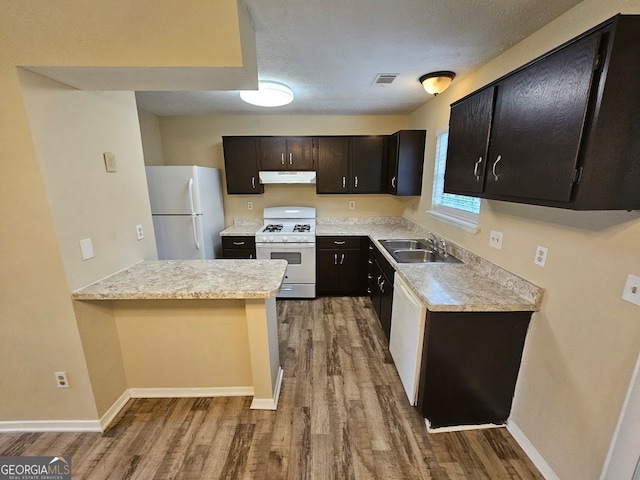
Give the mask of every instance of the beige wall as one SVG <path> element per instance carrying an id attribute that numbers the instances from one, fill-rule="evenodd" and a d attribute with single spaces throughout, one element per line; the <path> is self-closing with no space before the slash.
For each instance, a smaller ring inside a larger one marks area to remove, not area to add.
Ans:
<path id="1" fill-rule="evenodd" d="M 410 116 L 410 128 L 427 128 L 428 134 L 423 195 L 418 208 L 405 210 L 406 216 L 546 289 L 542 310 L 534 316 L 526 344 L 512 415 L 514 421 L 561 479 L 597 479 L 600 473 L 640 347 L 640 308 L 620 299 L 627 274 L 640 275 L 640 212 L 577 212 L 483 200 L 479 222 L 481 231 L 474 236 L 439 222 L 424 213 L 430 206 L 430 199 L 436 130 L 447 127 L 450 103 L 618 13 L 640 13 L 640 3 L 630 0 L 609 1 L 587 0 L 468 77 L 460 79 L 445 93 L 426 104 Z M 532 263 L 537 244 L 549 247 L 547 267 L 541 268 Z M 504 232 L 502 251 L 488 248 L 488 240 L 491 229 Z"/>
<path id="2" fill-rule="evenodd" d="M 389 134 L 407 127 L 407 116 L 290 116 L 264 115 L 260 116 L 192 116 L 160 117 L 160 124 L 165 164 L 170 165 L 192 164 L 224 168 L 222 136 L 233 135 L 332 135 Z M 415 197 L 405 199 L 386 195 L 316 195 L 314 186 L 292 185 L 288 186 L 266 185 L 264 195 L 225 195 L 224 201 L 226 225 L 232 225 L 234 217 L 253 217 L 261 221 L 263 207 L 287 204 L 305 205 L 317 207 L 317 216 L 354 216 L 401 215 L 405 204 L 418 203 Z M 350 199 L 356 201 L 356 209 L 352 211 L 348 209 Z M 253 202 L 253 211 L 247 210 L 247 202 Z"/>
<path id="3" fill-rule="evenodd" d="M 116 320 L 126 375 L 129 388 L 248 387 L 253 386 L 244 300 L 199 300 L 193 301 L 183 300 L 167 301 L 147 301 L 111 302 Z"/>
<path id="4" fill-rule="evenodd" d="M 236 65 L 241 57 L 239 21 L 236 0 L 214 1 L 189 10 L 170 0 L 159 0 L 150 12 L 146 2 L 42 2 L 27 0 L 4 0 L 0 17 L 0 144 L 4 147 L 0 156 L 0 237 L 2 241 L 0 260 L 0 421 L 96 420 L 108 402 L 101 398 L 104 392 L 92 388 L 93 374 L 90 360 L 85 354 L 70 295 L 71 289 L 107 275 L 148 254 L 147 246 L 152 244 L 151 227 L 144 242 L 135 243 L 135 223 L 148 224 L 148 203 L 141 180 L 142 152 L 133 93 L 102 94 L 72 91 L 64 86 L 19 75 L 16 65 L 62 65 L 91 66 L 112 65 L 155 66 L 187 64 L 194 67 Z M 121 170 L 109 176 L 97 169 L 103 151 L 115 150 Z M 95 238 L 96 259 L 85 262 L 77 261 L 79 238 Z M 68 389 L 56 389 L 53 371 L 66 370 L 72 387 Z M 140 24 L 141 12 L 150 21 Z M 21 81 L 26 79 L 24 98 Z M 50 126 L 57 134 L 43 131 Z"/>
<path id="5" fill-rule="evenodd" d="M 162 148 L 162 142 L 161 138 L 159 117 L 143 110 L 138 110 L 138 114 L 141 136 L 144 158 L 144 164 L 147 166 L 157 166 L 164 165 L 164 156 Z"/>

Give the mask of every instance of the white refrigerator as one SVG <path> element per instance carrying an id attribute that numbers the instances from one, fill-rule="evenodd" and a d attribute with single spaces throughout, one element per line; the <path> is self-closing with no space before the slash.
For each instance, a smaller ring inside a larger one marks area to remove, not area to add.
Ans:
<path id="1" fill-rule="evenodd" d="M 153 221 L 159 260 L 195 259 L 212 259 L 222 256 L 220 232 L 224 229 L 224 216 L 222 196 L 221 176 L 220 169 L 195 166 L 148 166 L 146 171 Z"/>

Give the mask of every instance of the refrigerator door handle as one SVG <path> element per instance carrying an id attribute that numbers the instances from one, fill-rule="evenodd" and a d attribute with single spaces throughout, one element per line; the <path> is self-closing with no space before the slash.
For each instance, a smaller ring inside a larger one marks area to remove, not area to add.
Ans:
<path id="1" fill-rule="evenodd" d="M 191 217 L 192 222 L 193 232 L 194 243 L 197 250 L 200 250 L 200 245 L 198 241 L 197 235 L 196 218 L 197 218 L 195 214 L 192 214 Z"/>
<path id="2" fill-rule="evenodd" d="M 191 213 L 191 218 L 192 222 L 193 232 L 194 243 L 197 250 L 200 250 L 200 245 L 197 237 L 196 216 L 194 203 L 193 188 L 193 178 L 190 178 L 188 184 L 190 201 Z"/>

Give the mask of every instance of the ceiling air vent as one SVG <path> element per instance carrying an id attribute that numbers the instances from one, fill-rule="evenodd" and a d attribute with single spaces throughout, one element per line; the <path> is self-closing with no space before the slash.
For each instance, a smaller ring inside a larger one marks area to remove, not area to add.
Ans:
<path id="1" fill-rule="evenodd" d="M 377 75 L 373 83 L 375 85 L 388 85 L 392 83 L 396 78 L 399 74 L 389 73 L 382 73 Z"/>

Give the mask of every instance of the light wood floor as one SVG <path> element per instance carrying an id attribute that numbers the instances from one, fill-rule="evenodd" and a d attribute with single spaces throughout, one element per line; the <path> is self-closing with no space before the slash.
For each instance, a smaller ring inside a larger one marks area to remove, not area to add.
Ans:
<path id="1" fill-rule="evenodd" d="M 312 301 L 278 301 L 281 362 L 285 370 L 278 412 L 249 410 L 251 398 L 151 399 L 131 400 L 106 434 L 82 433 L 48 433 L 0 434 L 0 455 L 71 455 L 74 479 L 376 479 L 542 479 L 540 474 L 504 428 L 451 433 L 427 434 L 422 418 L 408 403 L 399 378 L 390 357 L 384 336 L 367 298 L 323 298 Z"/>

